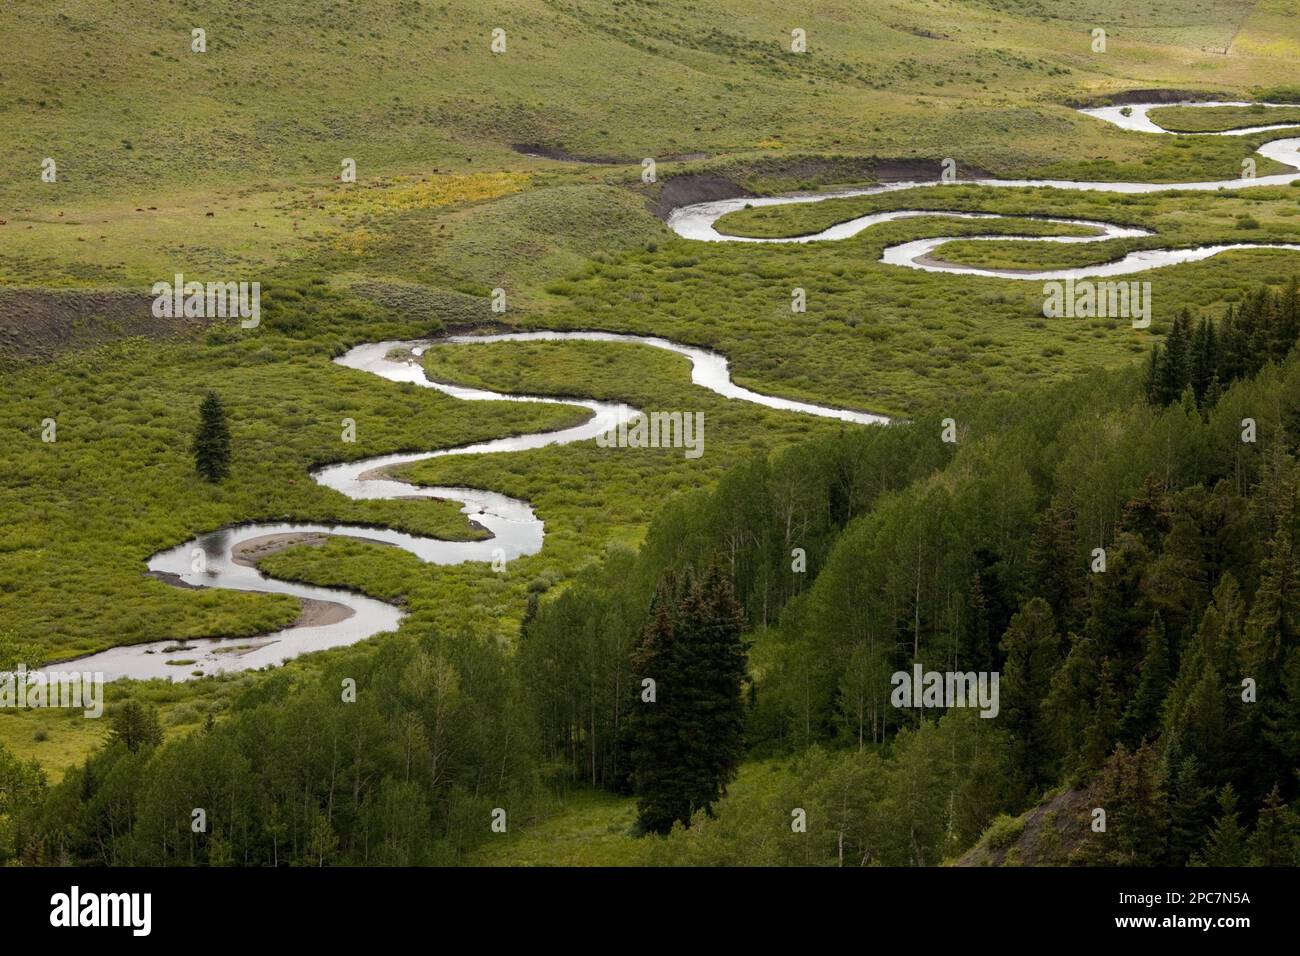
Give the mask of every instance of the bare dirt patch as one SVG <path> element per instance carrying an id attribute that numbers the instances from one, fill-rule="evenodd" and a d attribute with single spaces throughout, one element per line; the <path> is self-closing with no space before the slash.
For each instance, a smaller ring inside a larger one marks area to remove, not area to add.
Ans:
<path id="1" fill-rule="evenodd" d="M 347 619 L 355 615 L 353 609 L 340 603 L 324 601 L 313 599 L 301 599 L 302 609 L 298 618 L 290 627 L 312 627 L 330 625 Z"/>
<path id="2" fill-rule="evenodd" d="M 876 161 L 873 170 L 875 178 L 881 182 L 939 181 L 943 167 L 942 160 L 936 159 L 881 159 Z M 957 180 L 970 180 L 994 178 L 992 174 L 982 168 L 958 163 L 955 170 Z"/>
<path id="3" fill-rule="evenodd" d="M 624 165 L 633 164 L 640 161 L 634 159 L 611 156 L 574 154 L 561 148 L 536 144 L 529 144 L 519 143 L 512 146 L 515 151 L 525 155 L 565 162 L 599 165 Z"/>
<path id="4" fill-rule="evenodd" d="M 989 846 L 984 839 L 955 862 L 955 866 L 1056 866 L 1067 865 L 1088 831 L 1087 820 L 1089 801 L 1087 791 L 1079 789 L 1067 789 L 1049 798 L 1021 816 L 1022 827 L 1015 838 L 1000 846 Z"/>
<path id="5" fill-rule="evenodd" d="M 288 532 L 257 537 L 240 543 L 232 551 L 232 559 L 235 563 L 243 566 L 254 567 L 264 558 L 294 546 L 302 545 L 316 547 L 323 545 L 330 539 L 330 535 L 317 532 Z M 378 544 L 388 544 L 377 539 L 366 539 Z"/>
<path id="6" fill-rule="evenodd" d="M 650 211 L 661 220 L 666 220 L 673 210 L 677 207 L 752 195 L 749 191 L 726 177 L 715 174 L 689 174 L 673 177 L 664 182 L 656 197 L 650 200 L 648 204 Z"/>
<path id="7" fill-rule="evenodd" d="M 124 338 L 140 336 L 156 339 L 177 339 L 192 335 L 207 325 L 210 320 L 195 318 L 155 318 L 152 313 L 153 297 L 144 293 L 108 290 L 64 290 L 1 288 L 0 293 L 0 356 L 18 359 L 49 359 L 63 352 L 86 349 Z"/>

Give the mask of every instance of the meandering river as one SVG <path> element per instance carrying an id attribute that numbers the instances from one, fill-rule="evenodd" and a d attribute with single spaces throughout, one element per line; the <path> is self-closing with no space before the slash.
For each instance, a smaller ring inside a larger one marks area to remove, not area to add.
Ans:
<path id="1" fill-rule="evenodd" d="M 418 453 L 394 454 L 327 466 L 311 474 L 317 483 L 354 499 L 439 498 L 461 502 L 463 512 L 492 535 L 488 540 L 456 542 L 365 526 L 306 523 L 250 523 L 205 534 L 152 557 L 148 570 L 182 586 L 270 592 L 343 607 L 347 616 L 327 615 L 327 623 L 304 623 L 252 639 L 219 638 L 123 645 L 45 669 L 102 672 L 106 680 L 164 678 L 175 680 L 277 664 L 307 652 L 350 644 L 396 627 L 404 615 L 397 607 L 357 593 L 276 579 L 257 570 L 240 552 L 270 539 L 295 540 L 334 536 L 376 541 L 399 547 L 432 564 L 505 561 L 539 552 L 545 529 L 528 502 L 492 492 L 460 487 L 417 486 L 386 476 L 387 468 L 450 455 L 500 454 L 589 440 L 640 414 L 625 404 L 530 395 L 509 395 L 428 380 L 420 360 L 425 349 L 436 344 L 471 345 L 512 341 L 597 341 L 642 345 L 672 352 L 690 359 L 693 383 L 726 397 L 779 409 L 863 424 L 887 423 L 883 416 L 763 395 L 734 384 L 723 355 L 656 337 L 600 332 L 555 332 L 545 331 L 374 343 L 357 346 L 333 361 L 341 366 L 392 381 L 417 384 L 465 401 L 549 402 L 587 408 L 591 416 L 579 426 Z"/>
<path id="2" fill-rule="evenodd" d="M 726 397 L 795 413 L 829 417 L 857 424 L 885 424 L 883 416 L 763 395 L 733 383 L 725 356 L 661 338 L 600 332 L 528 332 L 364 344 L 333 360 L 342 367 L 395 382 L 411 382 L 465 401 L 549 402 L 584 407 L 591 415 L 574 427 L 419 453 L 389 455 L 324 467 L 311 475 L 319 484 L 357 500 L 421 496 L 461 502 L 463 512 L 492 535 L 487 540 L 452 542 L 373 527 L 303 523 L 248 524 L 208 533 L 153 556 L 148 570 L 180 586 L 225 588 L 292 595 L 322 613 L 308 614 L 295 626 L 259 637 L 159 642 L 120 646 L 45 669 L 102 672 L 107 680 L 163 678 L 175 680 L 277 664 L 311 651 L 351 644 L 397 627 L 404 615 L 398 607 L 351 591 L 295 583 L 266 576 L 252 564 L 258 547 L 277 540 L 314 540 L 333 535 L 381 542 L 403 549 L 434 565 L 508 560 L 540 551 L 545 529 L 527 501 L 469 488 L 416 486 L 388 476 L 387 470 L 398 465 L 451 455 L 501 454 L 589 440 L 640 414 L 633 408 L 599 401 L 503 394 L 428 380 L 420 358 L 433 344 L 473 345 L 509 341 L 592 341 L 624 343 L 663 349 L 689 358 L 693 383 Z M 955 238 L 986 240 L 1031 239 L 1035 241 L 1078 243 L 1147 235 L 1148 231 L 1099 222 L 1057 219 L 1047 221 L 1092 227 L 1094 236 L 1027 236 L 987 235 L 926 239 L 886 247 L 880 261 L 900 267 L 1024 280 L 1119 276 L 1207 258 L 1229 249 L 1272 248 L 1300 250 L 1297 244 L 1234 243 L 1178 250 L 1144 250 L 1110 263 L 1080 268 L 1030 272 L 964 267 L 935 261 L 932 251 Z M 986 219 L 1004 218 L 990 214 L 909 210 L 865 215 L 804 237 L 753 239 L 725 235 L 714 228 L 721 215 L 746 207 L 811 202 L 934 186 L 934 181 L 898 183 L 827 193 L 727 200 L 682 207 L 669 216 L 668 225 L 685 239 L 715 242 L 807 242 L 845 239 L 879 223 L 920 216 Z M 1181 184 L 1012 180 L 962 181 L 1004 188 L 1045 187 L 1127 193 L 1231 189 L 1288 184 L 1300 178 L 1299 171 L 1250 179 Z M 1081 111 L 1130 131 L 1170 134 L 1149 120 L 1148 111 L 1159 106 L 1241 106 L 1237 103 L 1143 104 Z M 1290 166 L 1300 166 L 1300 137 L 1264 143 L 1257 153 Z M 1211 135 L 1238 135 L 1300 126 L 1287 124 L 1233 130 Z"/>
<path id="3" fill-rule="evenodd" d="M 1040 271 L 983 268 L 934 261 L 932 254 L 937 248 L 951 241 L 1032 241 L 1078 244 L 1149 235 L 1149 230 L 1081 220 L 1045 219 L 1045 221 L 1094 228 L 1094 236 L 1019 236 L 1003 234 L 936 237 L 885 247 L 880 258 L 883 263 L 927 271 L 1035 281 L 1116 277 L 1177 264 L 1203 260 L 1228 250 L 1261 248 L 1300 250 L 1300 244 L 1266 243 L 1230 243 L 1179 249 L 1135 251 L 1116 261 L 1083 267 Z M 683 238 L 711 242 L 800 243 L 846 239 L 880 223 L 923 216 L 968 219 L 1002 219 L 1000 215 L 928 210 L 904 210 L 864 215 L 807 235 L 776 238 L 739 237 L 717 231 L 716 223 L 724 215 L 745 208 L 815 202 L 937 186 L 937 181 L 911 181 L 811 194 L 739 198 L 696 204 L 674 210 L 667 224 Z M 1175 190 L 1210 191 L 1289 185 L 1300 177 L 1300 138 L 1282 138 L 1260 145 L 1256 154 L 1294 168 L 1288 173 L 1230 180 L 1187 183 L 1095 182 L 1062 180 L 1014 180 L 992 179 L 962 180 L 959 184 L 1007 188 L 1046 187 L 1061 189 L 1136 194 Z M 1085 114 L 1132 131 L 1178 135 L 1156 125 L 1148 116 L 1149 110 L 1166 106 L 1222 107 L 1251 105 L 1235 102 L 1199 102 L 1176 104 L 1142 104 L 1081 110 Z M 1237 136 L 1300 126 L 1296 123 L 1249 127 L 1201 135 Z M 1271 109 L 1292 104 L 1261 104 Z"/>

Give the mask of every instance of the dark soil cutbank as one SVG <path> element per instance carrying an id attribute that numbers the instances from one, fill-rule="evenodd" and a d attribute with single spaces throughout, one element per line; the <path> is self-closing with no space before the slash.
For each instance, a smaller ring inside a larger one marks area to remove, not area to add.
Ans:
<path id="1" fill-rule="evenodd" d="M 190 335 L 206 326 L 210 320 L 195 318 L 155 318 L 152 313 L 153 297 L 143 293 L 101 290 L 57 290 L 12 288 L 0 290 L 0 358 L 45 359 L 63 352 L 90 348 L 122 338 L 143 336 L 154 339 L 173 339 Z"/>
<path id="2" fill-rule="evenodd" d="M 1155 89 L 1140 89 L 1104 94 L 1099 94 L 1065 101 L 1065 105 L 1075 108 L 1086 108 L 1151 103 L 1176 103 L 1186 101 L 1201 101 L 1230 100 L 1238 98 L 1226 93 L 1189 90 Z"/>
<path id="3" fill-rule="evenodd" d="M 876 159 L 873 169 L 875 179 L 881 182 L 939 181 L 942 170 L 942 160 L 914 159 Z M 958 162 L 956 166 L 957 181 L 996 178 L 991 173 L 979 167 L 964 165 Z"/>
<path id="4" fill-rule="evenodd" d="M 810 158 L 758 164 L 748 173 L 759 176 L 778 176 L 792 181 L 826 185 L 849 183 L 870 183 L 939 181 L 942 168 L 942 159 L 855 157 L 825 158 Z M 665 221 L 675 208 L 692 204 L 752 196 L 757 194 L 728 176 L 718 173 L 693 173 L 672 177 L 663 181 L 656 197 L 648 200 L 650 212 Z M 957 163 L 957 180 L 993 178 L 985 169 Z"/>
<path id="5" fill-rule="evenodd" d="M 648 202 L 649 210 L 661 220 L 666 220 L 676 207 L 752 195 L 749 191 L 724 176 L 713 174 L 688 174 L 674 177 L 663 182 L 657 198 Z"/>
<path id="6" fill-rule="evenodd" d="M 550 147 L 538 144 L 513 144 L 512 148 L 517 152 L 526 155 L 559 161 L 597 165 L 625 165 L 637 163 L 640 160 L 607 156 L 574 154 L 556 147 Z"/>

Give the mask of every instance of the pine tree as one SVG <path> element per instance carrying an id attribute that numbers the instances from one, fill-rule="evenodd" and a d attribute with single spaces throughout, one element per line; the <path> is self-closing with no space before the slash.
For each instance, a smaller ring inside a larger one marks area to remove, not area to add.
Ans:
<path id="1" fill-rule="evenodd" d="M 1077 570 L 1077 534 L 1072 512 L 1054 500 L 1040 513 L 1030 541 L 1023 598 L 1041 598 L 1047 602 L 1055 620 L 1065 630 L 1082 623 L 1083 592 L 1079 582 L 1081 577 Z"/>
<path id="2" fill-rule="evenodd" d="M 1217 785 L 1223 781 L 1230 770 L 1224 681 L 1214 667 L 1202 659 L 1194 663 L 1184 662 L 1184 669 L 1194 671 L 1194 676 L 1180 671 L 1180 678 L 1167 706 L 1170 715 L 1167 742 L 1172 754 L 1195 757 L 1203 779 Z"/>
<path id="3" fill-rule="evenodd" d="M 1241 365 L 1239 369 L 1239 377 L 1246 378 L 1252 377 L 1265 363 L 1267 355 L 1271 352 L 1270 343 L 1267 335 L 1261 335 L 1261 319 L 1259 301 L 1257 296 L 1247 296 L 1242 302 L 1237 315 L 1237 326 L 1241 351 Z"/>
<path id="4" fill-rule="evenodd" d="M 1214 327 L 1209 318 L 1202 318 L 1198 324 L 1192 343 L 1189 380 L 1196 403 L 1198 407 L 1204 406 L 1217 370 L 1217 346 Z"/>
<path id="5" fill-rule="evenodd" d="M 203 399 L 200 409 L 200 421 L 192 446 L 196 467 L 200 475 L 209 482 L 219 482 L 229 473 L 231 452 L 230 437 L 224 405 L 217 393 L 209 391 Z"/>
<path id="6" fill-rule="evenodd" d="M 1230 303 L 1219 325 L 1219 354 L 1218 371 L 1221 388 L 1225 388 L 1242 375 L 1244 366 L 1244 348 L 1243 339 L 1237 318 L 1237 313 L 1234 305 Z"/>
<path id="7" fill-rule="evenodd" d="M 1199 781 L 1216 789 L 1231 780 L 1240 780 L 1244 761 L 1243 724 L 1255 711 L 1232 703 L 1240 700 L 1241 638 L 1245 608 L 1233 573 L 1225 573 L 1213 593 L 1213 601 L 1203 614 L 1191 640 L 1186 643 L 1178 663 L 1178 673 L 1163 705 L 1165 751 L 1171 767 L 1178 767 L 1188 756 L 1195 759 Z M 1247 736 L 1257 740 L 1257 732 Z"/>
<path id="8" fill-rule="evenodd" d="M 1002 686 L 1002 711 L 1007 729 L 1016 741 L 1019 763 L 1031 788 L 1047 782 L 1054 762 L 1046 725 L 1042 715 L 1043 704 L 1051 689 L 1052 676 L 1061 662 L 1060 642 L 1057 636 L 1050 607 L 1041 598 L 1034 598 L 1014 617 L 1001 642 L 1001 649 L 1005 657 Z"/>
<path id="9" fill-rule="evenodd" d="M 1223 394 L 1225 389 L 1220 375 L 1217 372 L 1213 377 L 1206 391 L 1204 406 L 1212 408 L 1216 405 Z"/>
<path id="10" fill-rule="evenodd" d="M 1051 689 L 1043 705 L 1043 716 L 1056 753 L 1063 762 L 1065 771 L 1072 772 L 1082 769 L 1082 742 L 1091 724 L 1093 713 L 1093 702 L 1097 689 L 1100 671 L 1096 641 L 1090 637 L 1078 638 L 1071 634 L 1068 643 L 1070 648 L 1063 663 L 1052 676 Z"/>
<path id="11" fill-rule="evenodd" d="M 1277 693 L 1277 706 L 1267 708 L 1264 713 L 1264 724 L 1267 740 L 1284 766 L 1300 767 L 1300 646 L 1289 651 L 1282 669 L 1281 681 Z"/>
<path id="12" fill-rule="evenodd" d="M 971 611 L 966 642 L 959 652 L 965 667 L 977 670 L 994 670 L 997 665 L 997 642 L 1009 625 L 1015 607 L 1001 580 L 998 555 L 984 548 L 978 548 L 972 557 L 975 568 L 971 575 L 968 590 Z"/>
<path id="13" fill-rule="evenodd" d="M 1293 276 L 1278 300 L 1276 314 L 1276 349 L 1279 358 L 1285 358 L 1300 337 L 1300 277 Z"/>
<path id="14" fill-rule="evenodd" d="M 129 699 L 110 713 L 110 741 L 122 743 L 133 753 L 145 748 L 155 747 L 162 743 L 163 735 L 156 709 Z"/>
<path id="15" fill-rule="evenodd" d="M 1108 658 L 1102 658 L 1098 687 L 1092 719 L 1085 729 L 1081 755 L 1085 769 L 1095 769 L 1101 766 L 1111 752 L 1119 737 L 1119 702 L 1116 695 L 1112 661 Z"/>
<path id="16" fill-rule="evenodd" d="M 1183 391 L 1190 383 L 1191 360 L 1190 314 L 1185 309 L 1175 318 L 1163 350 L 1158 373 L 1156 392 L 1158 404 L 1167 406 L 1179 400 Z"/>
<path id="17" fill-rule="evenodd" d="M 1244 672 L 1244 634 L 1247 610 L 1241 588 L 1235 575 L 1230 572 L 1224 574 L 1212 593 L 1212 605 L 1207 610 L 1197 631 L 1197 640 L 1203 644 L 1205 653 L 1213 666 L 1230 679 L 1237 680 Z"/>
<path id="18" fill-rule="evenodd" d="M 1163 364 L 1161 345 L 1157 342 L 1152 346 L 1145 369 L 1143 382 L 1144 394 L 1148 403 L 1152 405 L 1161 405 L 1160 395 L 1161 371 Z"/>
<path id="19" fill-rule="evenodd" d="M 1280 671 L 1285 653 L 1297 644 L 1297 637 L 1300 632 L 1300 575 L 1289 530 L 1291 509 L 1288 503 L 1279 515 L 1279 526 L 1269 546 L 1269 551 L 1261 566 L 1261 576 L 1247 626 L 1246 664 L 1261 685 L 1267 676 L 1276 676 Z"/>
<path id="20" fill-rule="evenodd" d="M 1172 780 L 1169 799 L 1169 830 L 1167 846 L 1167 864 L 1174 866 L 1185 866 L 1200 846 L 1209 823 L 1213 790 L 1201 785 L 1199 770 L 1195 757 L 1187 756 L 1179 761 Z"/>
<path id="21" fill-rule="evenodd" d="M 1255 681 L 1256 701 L 1245 708 L 1245 719 L 1241 736 L 1250 743 L 1248 751 L 1238 763 L 1242 772 L 1236 778 L 1244 798 L 1251 803 L 1260 800 L 1271 769 L 1300 755 L 1300 715 L 1296 712 L 1300 691 L 1300 573 L 1290 531 L 1293 521 L 1294 482 L 1288 468 L 1277 483 L 1260 494 L 1264 504 L 1273 506 L 1276 529 L 1260 567 L 1260 577 L 1242 639 L 1241 676 Z"/>
<path id="22" fill-rule="evenodd" d="M 1263 364 L 1273 361 L 1281 361 L 1290 349 L 1292 343 L 1285 338 L 1281 327 L 1281 297 L 1265 286 L 1261 286 L 1260 292 L 1262 321 L 1260 330 Z"/>
<path id="23" fill-rule="evenodd" d="M 1144 646 L 1144 653 L 1136 692 L 1125 715 L 1125 735 L 1131 743 L 1138 743 L 1156 730 L 1160 715 L 1160 710 L 1170 686 L 1171 674 L 1169 650 L 1163 621 L 1157 611 L 1147 631 Z"/>
<path id="24" fill-rule="evenodd" d="M 642 642 L 632 662 L 633 670 L 644 688 L 652 680 L 653 700 L 647 700 L 644 692 L 628 718 L 627 733 L 630 741 L 631 783 L 638 796 L 638 827 L 647 832 L 664 832 L 684 816 L 688 821 L 694 809 L 689 789 L 673 771 L 684 741 L 678 738 L 680 711 L 684 709 L 689 676 L 683 668 L 676 606 L 680 584 L 670 569 L 661 581 L 653 598 Z M 669 686 L 677 691 L 668 697 Z M 661 686 L 664 690 L 664 697 L 658 696 Z"/>
<path id="25" fill-rule="evenodd" d="M 1089 788 L 1087 806 L 1104 809 L 1106 813 L 1106 831 L 1090 834 L 1082 849 L 1085 859 L 1092 864 L 1128 866 L 1153 866 L 1161 862 L 1165 854 L 1168 819 L 1164 772 L 1153 746 L 1146 744 L 1131 752 L 1121 743 L 1100 769 Z"/>
<path id="26" fill-rule="evenodd" d="M 1279 787 L 1275 784 L 1267 796 L 1258 818 L 1255 830 L 1249 841 L 1250 863 L 1254 866 L 1300 866 L 1300 821 L 1295 812 L 1283 802 Z"/>
<path id="27" fill-rule="evenodd" d="M 1240 823 L 1237 808 L 1237 796 L 1230 783 L 1220 791 L 1218 802 L 1219 814 L 1206 840 L 1203 850 L 1195 862 L 1199 865 L 1214 867 L 1236 867 L 1248 865 L 1249 859 L 1246 832 Z"/>
<path id="28" fill-rule="evenodd" d="M 700 629 L 700 643 L 695 659 L 703 672 L 706 710 L 701 719 L 702 731 L 710 742 L 711 763 L 708 786 L 722 796 L 737 771 L 745 753 L 746 687 L 748 680 L 748 642 L 744 641 L 745 615 L 737 600 L 733 585 L 715 563 L 707 570 L 702 590 L 705 601 Z"/>
<path id="29" fill-rule="evenodd" d="M 632 663 L 637 676 L 654 680 L 655 701 L 640 700 L 629 719 L 633 787 L 638 796 L 638 827 L 644 832 L 666 833 L 676 822 L 688 823 L 697 811 L 711 812 L 733 778 L 744 753 L 746 645 L 742 638 L 743 616 L 729 581 L 714 567 L 702 578 L 689 571 L 680 578 L 667 572 L 655 595 L 641 645 Z"/>

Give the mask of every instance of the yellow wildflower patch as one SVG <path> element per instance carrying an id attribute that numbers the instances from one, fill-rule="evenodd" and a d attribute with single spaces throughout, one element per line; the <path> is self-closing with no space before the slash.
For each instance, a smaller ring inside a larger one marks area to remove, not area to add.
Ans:
<path id="1" fill-rule="evenodd" d="M 330 201 L 337 207 L 358 211 L 389 212 L 431 208 L 483 201 L 522 190 L 532 176 L 523 172 L 488 172 L 462 175 L 436 175 L 418 178 L 401 177 L 366 186 L 353 185 Z"/>
<path id="2" fill-rule="evenodd" d="M 334 247 L 338 250 L 351 253 L 355 255 L 362 255 L 369 251 L 375 244 L 383 241 L 383 237 L 376 234 L 364 227 L 360 227 L 342 235 L 334 241 Z"/>

